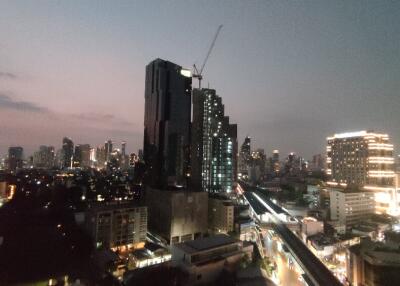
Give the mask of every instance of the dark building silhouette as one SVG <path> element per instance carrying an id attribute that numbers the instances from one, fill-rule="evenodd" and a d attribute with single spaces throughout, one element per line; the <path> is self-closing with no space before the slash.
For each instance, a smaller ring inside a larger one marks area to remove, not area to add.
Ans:
<path id="1" fill-rule="evenodd" d="M 23 148 L 18 146 L 19 147 L 9 147 L 8 154 L 8 169 L 13 172 L 17 171 L 15 170 L 23 167 Z"/>
<path id="2" fill-rule="evenodd" d="M 74 153 L 74 144 L 71 138 L 64 137 L 63 139 L 62 152 L 63 156 L 62 157 L 62 167 L 64 168 L 68 168 L 72 166 L 72 162 Z"/>
<path id="3" fill-rule="evenodd" d="M 221 97 L 217 95 L 215 90 L 211 89 L 195 89 L 193 92 L 193 112 L 192 135 L 192 158 L 191 162 L 192 170 L 192 186 L 197 190 L 201 190 L 211 192 L 231 192 L 236 178 L 237 130 L 237 124 L 229 124 L 229 117 L 224 115 L 224 108 Z"/>
<path id="4" fill-rule="evenodd" d="M 248 135 L 241 146 L 241 147 L 239 155 L 239 162 L 238 166 L 240 175 L 240 177 L 245 178 L 247 178 L 248 174 L 248 168 L 250 163 L 251 155 L 251 139 Z"/>
<path id="5" fill-rule="evenodd" d="M 111 154 L 113 150 L 113 144 L 111 139 L 110 139 L 105 142 L 105 160 L 107 163 L 110 159 Z"/>
<path id="6" fill-rule="evenodd" d="M 188 176 L 189 168 L 190 125 L 191 111 L 191 87 L 192 79 L 189 71 L 184 69 L 180 66 L 165 60 L 157 59 L 148 64 L 146 68 L 145 99 L 144 136 L 144 159 L 146 166 L 146 183 L 155 187 L 161 187 L 169 185 L 185 185 Z"/>

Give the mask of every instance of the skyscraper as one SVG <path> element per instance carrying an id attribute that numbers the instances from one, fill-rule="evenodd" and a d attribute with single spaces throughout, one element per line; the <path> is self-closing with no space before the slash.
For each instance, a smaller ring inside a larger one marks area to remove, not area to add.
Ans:
<path id="1" fill-rule="evenodd" d="M 236 178 L 236 164 L 237 142 L 237 125 L 229 123 L 229 117 L 224 115 L 224 108 L 221 97 L 217 95 L 215 90 L 211 89 L 195 89 L 193 92 L 193 112 L 192 135 L 192 158 L 191 162 L 192 170 L 192 182 L 195 189 L 211 192 L 231 192 Z"/>
<path id="2" fill-rule="evenodd" d="M 170 184 L 182 185 L 186 184 L 189 162 L 190 130 L 191 106 L 191 86 L 192 80 L 190 71 L 184 69 L 180 66 L 165 60 L 157 59 L 147 65 L 146 70 L 145 96 L 144 139 L 144 160 L 147 168 L 146 177 L 147 184 L 158 187 Z"/>
<path id="3" fill-rule="evenodd" d="M 8 169 L 13 172 L 17 171 L 15 170 L 23 167 L 23 148 L 18 146 L 19 147 L 9 147 L 8 154 Z"/>
<path id="4" fill-rule="evenodd" d="M 280 172 L 280 165 L 279 150 L 273 150 L 273 154 L 271 160 L 271 168 L 272 172 L 276 175 Z"/>
<path id="5" fill-rule="evenodd" d="M 375 195 L 375 211 L 379 213 L 397 213 L 398 209 L 397 193 L 394 184 L 394 168 L 393 145 L 389 143 L 389 136 L 386 134 L 363 131 L 337 134 L 327 138 L 327 167 L 326 172 L 330 179 L 329 184 L 333 186 L 352 186 L 374 191 Z"/>
<path id="6" fill-rule="evenodd" d="M 126 155 L 126 142 L 124 141 L 122 141 L 121 146 L 121 155 L 124 156 Z"/>
<path id="7" fill-rule="evenodd" d="M 241 147 L 239 155 L 238 170 L 240 177 L 244 178 L 247 177 L 249 164 L 250 163 L 251 155 L 251 138 L 247 135 Z"/>
<path id="8" fill-rule="evenodd" d="M 107 163 L 110 159 L 110 156 L 113 150 L 113 144 L 111 139 L 110 139 L 105 142 L 105 160 Z"/>
<path id="9" fill-rule="evenodd" d="M 90 165 L 90 151 L 91 149 L 89 144 L 81 144 L 75 146 L 74 163 L 74 167 L 89 167 Z"/>
<path id="10" fill-rule="evenodd" d="M 72 164 L 74 152 L 74 144 L 71 138 L 65 137 L 63 138 L 62 153 L 63 153 L 62 160 L 62 166 L 63 168 L 67 168 L 72 167 Z"/>

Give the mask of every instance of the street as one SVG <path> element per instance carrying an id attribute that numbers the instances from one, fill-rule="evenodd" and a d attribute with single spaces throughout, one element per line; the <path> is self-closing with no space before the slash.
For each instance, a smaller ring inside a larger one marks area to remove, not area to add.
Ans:
<path id="1" fill-rule="evenodd" d="M 278 241 L 274 239 L 270 239 L 267 234 L 264 239 L 266 254 L 270 259 L 276 263 L 276 269 L 275 271 L 278 279 L 279 285 L 296 286 L 300 286 L 305 285 L 299 280 L 301 273 L 297 272 L 295 268 L 296 268 L 294 263 L 289 266 L 288 258 L 286 256 L 283 249 L 279 250 Z"/>

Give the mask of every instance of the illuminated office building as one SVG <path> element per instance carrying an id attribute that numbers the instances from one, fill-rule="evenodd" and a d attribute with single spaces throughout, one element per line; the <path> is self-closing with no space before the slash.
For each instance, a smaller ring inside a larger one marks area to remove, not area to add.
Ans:
<path id="1" fill-rule="evenodd" d="M 363 131 L 337 134 L 327 138 L 327 167 L 326 172 L 330 179 L 328 184 L 332 186 L 353 187 L 362 188 L 366 190 L 374 191 L 375 197 L 375 211 L 378 213 L 385 213 L 398 214 L 398 207 L 397 192 L 394 183 L 395 174 L 394 167 L 393 146 L 389 141 L 389 136 L 385 134 Z"/>
<path id="2" fill-rule="evenodd" d="M 191 166 L 192 182 L 195 189 L 214 193 L 225 192 L 231 192 L 236 178 L 237 128 L 237 124 L 229 124 L 229 117 L 224 115 L 224 107 L 221 97 L 217 95 L 215 90 L 211 89 L 195 89 L 193 92 L 193 112 L 192 135 L 192 162 Z"/>

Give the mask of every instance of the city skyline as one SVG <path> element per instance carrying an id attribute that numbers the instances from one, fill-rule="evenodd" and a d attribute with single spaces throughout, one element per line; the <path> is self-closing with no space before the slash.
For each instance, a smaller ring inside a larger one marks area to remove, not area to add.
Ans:
<path id="1" fill-rule="evenodd" d="M 186 68 L 201 63 L 217 26 L 222 23 L 224 26 L 205 71 L 203 85 L 217 89 L 222 97 L 232 121 L 238 123 L 238 143 L 248 134 L 252 137 L 255 146 L 264 148 L 268 154 L 278 148 L 283 155 L 293 151 L 307 158 L 324 151 L 325 139 L 329 134 L 357 130 L 374 130 L 390 133 L 396 152 L 400 142 L 400 128 L 397 123 L 396 111 L 400 105 L 399 88 L 399 58 L 395 57 L 400 41 L 400 25 L 397 20 L 400 15 L 400 4 L 387 2 L 341 3 L 299 3 L 287 4 L 279 2 L 260 3 L 223 2 L 211 5 L 172 3 L 108 3 L 88 2 L 77 5 L 66 2 L 54 2 L 5 1 L 0 12 L 0 34 L 4 35 L 0 48 L 0 127 L 1 131 L 0 154 L 5 155 L 9 146 L 21 146 L 30 154 L 44 144 L 60 147 L 63 136 L 69 136 L 77 143 L 88 143 L 95 147 L 110 138 L 117 142 L 127 141 L 127 149 L 131 152 L 143 147 L 144 66 L 156 56 L 175 62 Z M 241 13 L 249 20 L 237 23 Z M 207 16 L 208 21 L 200 21 Z"/>

